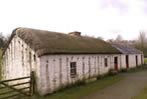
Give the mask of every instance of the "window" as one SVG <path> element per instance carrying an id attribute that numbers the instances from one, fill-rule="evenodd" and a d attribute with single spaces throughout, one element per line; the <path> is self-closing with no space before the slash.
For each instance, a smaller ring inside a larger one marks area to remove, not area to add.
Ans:
<path id="1" fill-rule="evenodd" d="M 109 66 L 108 65 L 108 61 L 106 57 L 104 60 L 105 67 Z"/>
<path id="2" fill-rule="evenodd" d="M 29 53 L 29 61 L 31 67 L 32 65 L 32 55 L 30 51 Z"/>
<path id="3" fill-rule="evenodd" d="M 34 55 L 34 61 L 36 61 L 36 55 Z"/>
<path id="4" fill-rule="evenodd" d="M 29 54 L 29 58 L 31 62 L 31 55 L 32 55 L 30 51 Z"/>
<path id="5" fill-rule="evenodd" d="M 22 51 L 22 56 L 21 54 L 22 58 L 22 66 L 24 66 L 24 53 L 22 49 L 21 53 Z"/>
<path id="6" fill-rule="evenodd" d="M 76 62 L 71 62 L 70 65 L 70 70 L 71 76 L 73 79 L 76 75 L 77 74 L 76 69 Z"/>

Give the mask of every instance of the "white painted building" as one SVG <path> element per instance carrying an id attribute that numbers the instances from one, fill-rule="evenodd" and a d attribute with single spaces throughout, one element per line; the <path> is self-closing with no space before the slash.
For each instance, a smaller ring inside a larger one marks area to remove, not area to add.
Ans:
<path id="1" fill-rule="evenodd" d="M 144 64 L 144 57 L 143 52 L 142 52 L 139 50 L 135 48 L 131 47 L 116 43 L 112 43 L 112 46 L 119 50 L 122 54 L 121 55 L 121 62 L 120 66 L 122 66 L 119 68 L 123 69 L 127 69 L 132 68 L 139 66 L 142 66 L 140 65 Z"/>
<path id="2" fill-rule="evenodd" d="M 36 85 L 36 90 L 41 94 L 39 95 L 44 95 L 48 93 L 51 93 L 64 87 L 79 81 L 85 80 L 97 77 L 97 76 L 102 75 L 108 73 L 109 70 L 115 66 L 116 66 L 118 70 L 121 69 L 122 63 L 121 59 L 123 57 L 120 51 L 113 47 L 110 44 L 98 39 L 89 37 L 84 37 L 80 35 L 80 32 L 74 32 L 67 34 L 46 31 L 27 28 L 18 28 L 13 31 L 13 32 L 10 39 L 8 44 L 3 54 L 3 59 L 2 74 L 3 80 L 21 77 L 28 76 L 30 76 L 31 71 L 35 71 Z M 135 61 L 131 61 L 132 63 Z M 139 65 L 140 61 L 138 61 Z"/>

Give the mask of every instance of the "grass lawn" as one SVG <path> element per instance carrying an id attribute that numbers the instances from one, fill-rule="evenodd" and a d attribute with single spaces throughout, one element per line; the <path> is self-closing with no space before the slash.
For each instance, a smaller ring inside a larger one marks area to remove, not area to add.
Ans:
<path id="1" fill-rule="evenodd" d="M 133 99 L 147 99 L 147 85 L 146 88 L 143 89 L 139 94 L 132 98 Z"/>
<path id="2" fill-rule="evenodd" d="M 141 92 L 134 97 L 130 99 L 147 99 L 147 85 Z M 146 61 L 147 64 L 147 58 L 143 59 Z M 146 68 L 145 67 L 145 69 L 146 69 Z M 140 70 L 141 70 L 141 69 L 140 68 Z"/>
<path id="3" fill-rule="evenodd" d="M 71 88 L 67 88 L 61 91 L 57 92 L 54 94 L 43 97 L 42 97 L 38 95 L 37 94 L 33 96 L 34 98 L 32 99 L 80 99 L 80 98 L 89 94 L 94 93 L 94 92 L 106 87 L 111 85 L 121 80 L 122 78 L 123 80 L 123 77 L 119 75 L 114 75 L 116 76 L 111 76 L 105 77 L 101 79 L 91 83 L 83 85 L 77 86 Z"/>
<path id="4" fill-rule="evenodd" d="M 142 71 L 147 70 L 147 66 L 145 65 L 141 65 L 143 66 L 139 66 L 136 68 L 132 68 L 127 71 L 129 73 L 133 73 Z"/>
<path id="5" fill-rule="evenodd" d="M 144 63 L 147 63 L 147 58 L 144 58 Z"/>

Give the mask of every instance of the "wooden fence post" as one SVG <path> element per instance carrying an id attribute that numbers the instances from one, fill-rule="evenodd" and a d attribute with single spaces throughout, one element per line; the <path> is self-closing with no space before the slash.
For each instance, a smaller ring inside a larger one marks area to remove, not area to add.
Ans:
<path id="1" fill-rule="evenodd" d="M 35 89 L 35 83 L 34 70 L 33 72 L 32 70 L 31 75 L 30 88 L 30 95 L 31 97 L 34 93 Z"/>

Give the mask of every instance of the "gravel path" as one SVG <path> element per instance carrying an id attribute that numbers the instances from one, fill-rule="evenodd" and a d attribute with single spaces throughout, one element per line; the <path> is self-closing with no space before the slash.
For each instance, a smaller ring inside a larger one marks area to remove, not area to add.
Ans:
<path id="1" fill-rule="evenodd" d="M 129 73 L 121 74 L 120 75 L 124 76 L 124 79 L 117 83 L 113 84 L 113 85 L 103 89 L 97 92 L 91 94 L 83 98 L 84 99 L 131 99 L 131 97 L 136 96 L 136 94 L 140 92 L 142 88 L 143 89 L 147 84 L 147 70 L 145 70 L 145 71 L 133 73 Z"/>

